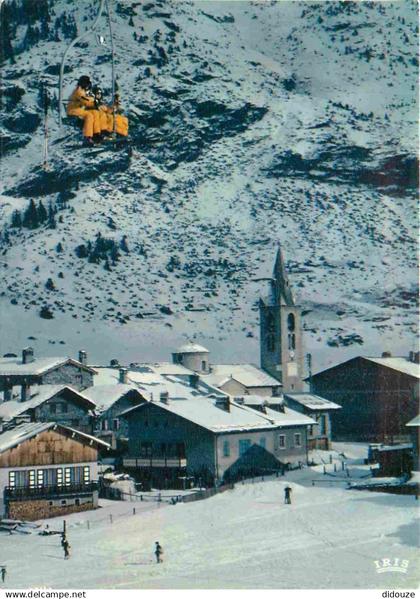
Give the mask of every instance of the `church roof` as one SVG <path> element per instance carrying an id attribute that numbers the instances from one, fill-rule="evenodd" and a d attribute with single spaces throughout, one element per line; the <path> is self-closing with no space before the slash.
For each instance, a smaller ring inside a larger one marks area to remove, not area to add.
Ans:
<path id="1" fill-rule="evenodd" d="M 175 350 L 175 353 L 209 353 L 209 350 L 202 346 L 198 344 L 192 343 L 187 343 L 182 345 Z"/>
<path id="2" fill-rule="evenodd" d="M 275 306 L 284 305 L 292 307 L 295 306 L 295 302 L 288 278 L 285 266 L 281 247 L 279 245 L 277 252 L 273 272 L 272 279 L 267 282 L 267 286 L 263 292 L 260 299 L 267 306 Z"/>
<path id="3" fill-rule="evenodd" d="M 289 283 L 283 258 L 281 247 L 279 245 L 276 257 L 273 274 L 277 303 L 284 303 L 288 306 L 294 306 L 295 302 L 293 296 Z"/>

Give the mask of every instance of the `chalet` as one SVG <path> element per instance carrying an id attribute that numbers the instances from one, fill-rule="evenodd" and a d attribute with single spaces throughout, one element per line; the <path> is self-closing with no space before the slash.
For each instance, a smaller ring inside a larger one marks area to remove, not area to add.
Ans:
<path id="1" fill-rule="evenodd" d="M 406 424 L 410 435 L 413 448 L 413 469 L 420 472 L 420 457 L 419 453 L 420 439 L 420 414 L 415 417 Z"/>
<path id="2" fill-rule="evenodd" d="M 139 404 L 143 399 L 143 397 L 133 384 L 128 384 L 127 369 L 119 369 L 119 379 L 115 383 L 103 384 L 96 384 L 84 391 L 84 395 L 95 404 L 96 421 L 95 422 L 95 433 L 97 437 L 102 439 L 108 443 L 113 450 L 123 451 L 127 447 L 128 433 L 128 426 L 126 420 L 120 418 L 120 414 L 130 408 Z"/>
<path id="3" fill-rule="evenodd" d="M 31 397 L 31 386 L 38 385 L 69 385 L 75 389 L 80 391 L 92 385 L 95 371 L 87 365 L 86 351 L 79 351 L 79 361 L 66 357 L 35 357 L 33 348 L 24 348 L 21 359 L 14 356 L 0 358 L 0 392 L 3 392 L 3 400 L 7 401 L 13 398 L 14 392 L 14 387 L 19 387 L 22 402 Z"/>
<path id="4" fill-rule="evenodd" d="M 89 434 L 93 434 L 93 428 L 95 409 L 95 403 L 84 394 L 67 385 L 41 385 L 32 389 L 33 393 L 26 401 L 22 401 L 20 396 L 16 399 L 0 402 L 0 431 L 8 427 L 17 420 L 35 422 L 56 422 L 82 431 Z"/>
<path id="5" fill-rule="evenodd" d="M 98 476 L 98 448 L 106 448 L 106 443 L 84 433 L 53 422 L 41 423 L 30 422 L 21 424 L 0 434 L 0 515 L 8 518 L 33 520 L 52 517 L 74 512 L 97 508 L 98 496 L 97 480 Z"/>
<path id="6" fill-rule="evenodd" d="M 420 354 L 411 352 L 409 358 L 393 357 L 388 353 L 384 353 L 380 358 L 359 356 L 312 375 L 310 379 L 311 392 L 342 406 L 341 410 L 335 411 L 333 415 L 333 437 L 337 440 L 349 440 L 390 443 L 408 441 L 409 437 L 405 424 L 418 414 L 420 369 L 418 361 Z"/>
<path id="7" fill-rule="evenodd" d="M 180 484 L 181 478 L 192 477 L 207 484 L 230 480 L 253 473 L 272 472 L 307 462 L 307 443 L 306 434 L 308 425 L 313 424 L 313 420 L 288 408 L 280 413 L 265 406 L 261 409 L 253 409 L 243 404 L 240 400 L 234 401 L 216 389 L 214 391 L 197 378 L 192 378 L 190 384 L 173 377 L 162 377 L 161 382 L 150 387 L 139 383 L 139 390 L 143 389 L 144 395 L 150 395 L 139 405 L 121 414 L 127 419 L 129 428 L 128 455 L 123 461 L 124 467 L 138 479 L 146 483 L 163 486 Z"/>
<path id="8" fill-rule="evenodd" d="M 331 414 L 342 407 L 335 403 L 308 392 L 290 392 L 284 394 L 284 400 L 287 406 L 301 413 L 305 414 L 314 420 L 316 423 L 308 427 L 308 443 L 309 449 L 320 449 L 329 450 L 331 446 Z"/>

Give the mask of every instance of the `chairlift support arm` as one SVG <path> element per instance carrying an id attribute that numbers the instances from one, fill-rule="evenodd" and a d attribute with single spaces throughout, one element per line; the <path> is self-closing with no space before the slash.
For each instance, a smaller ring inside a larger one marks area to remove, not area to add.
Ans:
<path id="1" fill-rule="evenodd" d="M 111 42 L 112 68 L 112 99 L 114 103 L 115 89 L 115 80 L 114 65 L 115 59 L 114 50 L 113 33 L 110 14 L 109 4 L 109 0 L 100 0 L 100 4 L 97 15 L 90 29 L 89 29 L 73 40 L 67 48 L 64 54 L 60 65 L 59 86 L 59 125 L 62 126 L 63 94 L 63 89 L 64 69 L 67 56 L 72 48 L 84 38 L 88 35 L 94 32 L 95 29 L 103 12 L 104 7 L 106 6 L 108 16 L 108 20 Z"/>

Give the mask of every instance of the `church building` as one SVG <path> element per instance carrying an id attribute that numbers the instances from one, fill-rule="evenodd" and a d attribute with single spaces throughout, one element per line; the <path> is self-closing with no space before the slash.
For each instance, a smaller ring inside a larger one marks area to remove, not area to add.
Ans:
<path id="1" fill-rule="evenodd" d="M 260 362 L 261 368 L 279 381 L 282 385 L 282 392 L 298 392 L 304 390 L 303 362 L 304 358 L 302 340 L 301 317 L 301 309 L 296 303 L 287 276 L 281 248 L 279 247 L 277 253 L 272 279 L 270 280 L 266 295 L 260 298 L 259 304 L 260 316 Z"/>

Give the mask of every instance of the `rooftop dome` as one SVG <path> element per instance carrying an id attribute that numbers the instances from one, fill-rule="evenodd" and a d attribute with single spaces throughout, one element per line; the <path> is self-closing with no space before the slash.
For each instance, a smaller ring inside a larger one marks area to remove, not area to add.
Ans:
<path id="1" fill-rule="evenodd" d="M 209 350 L 208 350 L 204 347 L 198 344 L 190 343 L 186 343 L 177 348 L 175 352 L 180 354 L 185 353 L 209 353 Z"/>

